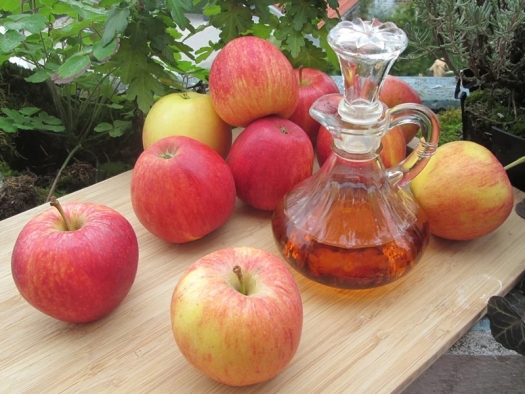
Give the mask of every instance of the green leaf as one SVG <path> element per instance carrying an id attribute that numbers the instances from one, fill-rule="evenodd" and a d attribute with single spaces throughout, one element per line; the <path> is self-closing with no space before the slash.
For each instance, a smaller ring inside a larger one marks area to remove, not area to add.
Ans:
<path id="1" fill-rule="evenodd" d="M 114 138 L 119 137 L 123 135 L 125 131 L 131 127 L 131 122 L 129 121 L 115 120 L 113 125 L 113 129 L 109 131 L 109 135 Z"/>
<path id="2" fill-rule="evenodd" d="M 328 68 L 328 64 L 324 58 L 325 54 L 322 50 L 314 45 L 310 41 L 306 40 L 306 44 L 301 50 L 299 54 L 296 58 L 291 59 L 293 66 L 296 68 L 302 65 L 304 67 L 308 68 L 312 68 L 326 71 Z"/>
<path id="3" fill-rule="evenodd" d="M 4 53 L 8 53 L 12 52 L 15 48 L 19 46 L 19 44 L 25 40 L 25 36 L 13 30 L 9 30 L 4 34 L 0 34 L 0 36 L 4 36 L 0 40 L 0 52 Z"/>
<path id="4" fill-rule="evenodd" d="M 191 12 L 193 5 L 193 0 L 166 0 L 166 5 L 169 10 L 174 22 L 178 25 L 180 29 L 186 29 L 193 30 L 189 20 L 184 14 L 186 12 Z"/>
<path id="5" fill-rule="evenodd" d="M 110 125 L 112 124 L 105 122 L 103 122 L 99 124 L 94 128 L 94 131 L 98 133 L 107 132 L 113 129 L 113 125 Z"/>
<path id="6" fill-rule="evenodd" d="M 488 302 L 487 316 L 489 317 L 491 331 L 494 339 L 508 349 L 514 350 L 520 354 L 525 355 L 525 320 L 524 318 L 525 296 L 517 292 L 509 298 L 515 297 L 512 301 L 505 297 L 495 296 L 491 297 Z M 521 307 L 517 308 L 518 303 Z"/>
<path id="7" fill-rule="evenodd" d="M 92 47 L 93 55 L 98 61 L 103 62 L 107 60 L 112 55 L 117 51 L 118 47 L 118 37 L 112 41 L 108 45 L 104 46 L 101 41 L 96 42 Z"/>
<path id="8" fill-rule="evenodd" d="M 26 117 L 18 111 L 12 109 L 6 108 L 1 108 L 2 112 L 9 118 L 13 120 L 14 122 L 21 123 L 21 124 L 26 122 Z"/>
<path id="9" fill-rule="evenodd" d="M 26 116 L 30 116 L 40 111 L 40 109 L 35 107 L 25 107 L 21 109 L 20 108 L 19 112 L 24 115 Z"/>
<path id="10" fill-rule="evenodd" d="M 5 11 L 9 13 L 13 13 L 20 9 L 20 0 L 2 0 L 0 3 L 0 10 Z"/>
<path id="11" fill-rule="evenodd" d="M 13 125 L 19 129 L 26 130 L 34 130 L 34 126 L 32 124 L 20 123 L 14 123 Z"/>
<path id="12" fill-rule="evenodd" d="M 45 81 L 50 77 L 50 73 L 48 71 L 42 70 L 38 70 L 40 71 L 36 71 L 34 74 L 24 79 L 28 82 L 36 83 L 40 83 Z"/>
<path id="13" fill-rule="evenodd" d="M 47 26 L 49 22 L 47 18 L 40 14 L 14 14 L 7 18 L 4 24 L 5 30 L 17 30 L 15 31 L 25 30 L 31 33 L 37 34 L 43 31 Z"/>
<path id="14" fill-rule="evenodd" d="M 250 31 L 253 25 L 252 17 L 250 9 L 243 6 L 237 6 L 235 5 L 226 11 L 216 16 L 210 17 L 210 23 L 215 27 L 221 30 L 220 37 L 224 42 L 228 42 Z"/>
<path id="15" fill-rule="evenodd" d="M 126 93 L 128 100 L 132 101 L 136 99 L 139 108 L 143 113 L 147 113 L 153 104 L 154 102 L 154 95 L 163 96 L 165 91 L 163 85 L 149 73 L 140 73 L 130 84 Z"/>
<path id="16" fill-rule="evenodd" d="M 43 111 L 39 114 L 39 118 L 42 122 L 53 125 L 61 125 L 62 123 L 62 121 L 58 118 L 54 116 L 50 115 L 45 111 Z"/>
<path id="17" fill-rule="evenodd" d="M 290 52 L 292 57 L 295 58 L 298 56 L 301 51 L 301 50 L 305 45 L 305 40 L 304 35 L 300 32 L 292 32 L 294 33 L 290 34 L 286 40 L 286 43 Z"/>
<path id="18" fill-rule="evenodd" d="M 63 84 L 68 83 L 72 81 L 87 71 L 91 63 L 90 59 L 88 55 L 80 54 L 75 54 L 65 61 L 58 69 L 53 75 L 52 79 L 58 84 Z"/>
<path id="19" fill-rule="evenodd" d="M 18 132 L 18 128 L 14 126 L 12 121 L 10 121 L 10 119 L 2 117 L 0 117 L 0 130 L 1 130 L 7 133 L 16 133 Z"/>
<path id="20" fill-rule="evenodd" d="M 128 7 L 125 8 L 115 7 L 110 12 L 104 27 L 104 32 L 102 38 L 102 45 L 105 46 L 109 44 L 115 37 L 118 34 L 122 33 L 126 28 L 128 24 L 128 18 L 130 14 L 130 11 Z"/>

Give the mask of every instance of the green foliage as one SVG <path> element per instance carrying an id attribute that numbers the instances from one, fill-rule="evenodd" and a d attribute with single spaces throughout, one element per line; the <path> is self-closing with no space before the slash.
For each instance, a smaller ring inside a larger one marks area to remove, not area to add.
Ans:
<path id="1" fill-rule="evenodd" d="M 234 2 L 227 0 L 214 0 L 207 3 L 204 8 L 204 12 L 209 17 L 210 25 L 220 30 L 220 41 L 211 45 L 205 52 L 212 50 L 218 50 L 230 41 L 240 36 L 251 35 L 270 40 L 280 48 L 295 68 L 300 66 L 320 69 L 325 71 L 329 69 L 338 68 L 337 58 L 327 43 L 327 37 L 329 30 L 340 20 L 336 18 L 328 18 L 328 7 L 337 8 L 339 2 L 331 0 L 327 2 L 318 0 L 313 2 L 303 0 L 277 3 L 284 11 L 282 16 L 277 16 L 268 8 L 276 3 L 270 1 L 244 0 Z M 194 3 L 198 4 L 199 0 Z"/>
<path id="2" fill-rule="evenodd" d="M 25 107 L 17 111 L 17 110 L 6 108 L 2 108 L 1 110 L 7 117 L 0 117 L 0 127 L 4 132 L 15 133 L 19 131 L 19 129 L 28 130 L 39 130 L 57 132 L 61 132 L 65 130 L 64 126 L 61 124 L 61 120 L 51 115 L 46 112 L 34 107 Z"/>
<path id="3" fill-rule="evenodd" d="M 428 71 L 435 59 L 431 56 L 425 53 L 421 53 L 415 43 L 409 40 L 408 46 L 391 68 L 389 74 L 400 76 L 412 76 L 427 75 Z M 406 31 L 414 26 L 418 27 L 423 22 L 418 17 L 418 13 L 413 2 L 401 3 L 397 4 L 392 8 L 385 10 L 380 10 L 377 14 L 372 12 L 372 15 L 380 20 L 393 22 L 400 28 Z"/>
<path id="4" fill-rule="evenodd" d="M 483 89 L 492 89 L 497 86 L 508 89 L 510 98 L 519 106 L 525 102 L 525 39 L 525 0 L 489 1 L 465 0 L 413 0 L 422 23 L 419 27 L 414 27 L 408 31 L 409 36 L 419 48 L 437 58 L 442 58 L 457 77 L 461 76 L 460 70 L 467 67 L 474 75 L 476 83 Z"/>
<path id="5" fill-rule="evenodd" d="M 462 115 L 461 108 L 450 108 L 440 112 L 437 115 L 440 125 L 440 134 L 439 145 L 446 144 L 444 143 L 455 141 L 462 139 Z"/>

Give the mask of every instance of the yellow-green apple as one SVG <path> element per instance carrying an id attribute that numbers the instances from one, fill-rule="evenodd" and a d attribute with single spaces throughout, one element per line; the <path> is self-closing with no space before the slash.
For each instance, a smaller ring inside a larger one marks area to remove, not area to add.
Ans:
<path id="1" fill-rule="evenodd" d="M 13 279 L 20 293 L 33 307 L 54 318 L 71 323 L 83 323 L 93 321 L 105 316 L 117 308 L 130 291 L 137 272 L 139 254 L 137 238 L 131 225 L 126 218 L 116 211 L 106 206 L 88 202 L 78 202 L 61 205 L 54 198 L 51 204 L 57 208 L 50 208 L 31 219 L 23 228 L 18 236 L 13 249 L 11 265 Z"/>
<path id="2" fill-rule="evenodd" d="M 428 217 L 430 232 L 442 238 L 453 240 L 469 240 L 481 237 L 490 233 L 498 228 L 507 218 L 512 210 L 514 201 L 512 188 L 505 170 L 493 154 L 486 148 L 481 145 L 471 141 L 454 141 L 439 146 L 434 155 L 425 167 L 410 183 L 411 190 Z"/>
<path id="3" fill-rule="evenodd" d="M 211 97 L 207 94 L 189 91 L 180 93 L 174 93 L 164 96 L 154 103 L 147 115 L 144 124 L 142 136 L 144 150 L 149 148 L 152 144 L 161 139 L 170 136 L 181 135 L 193 138 L 206 144 L 219 153 L 222 157 L 226 158 L 232 143 L 232 127 L 222 120 L 216 112 L 212 104 Z"/>
<path id="4" fill-rule="evenodd" d="M 223 225 L 233 213 L 236 197 L 234 179 L 226 161 L 215 151 L 200 141 L 184 136 L 173 136 L 161 139 L 142 152 L 135 165 L 131 181 L 131 203 L 136 216 L 145 228 L 154 235 L 168 242 L 183 243 L 201 238 Z"/>
<path id="5" fill-rule="evenodd" d="M 399 104 L 412 103 L 421 104 L 422 102 L 421 98 L 417 91 L 412 86 L 402 79 L 398 77 L 390 75 L 387 76 L 380 92 L 379 100 L 388 106 L 387 107 L 392 108 Z M 418 132 L 419 128 L 417 125 L 411 124 L 406 124 L 400 126 L 404 132 L 406 143 L 410 142 Z"/>
<path id="6" fill-rule="evenodd" d="M 388 131 L 382 138 L 381 142 L 382 146 L 380 155 L 385 168 L 390 168 L 402 161 L 406 156 L 406 143 L 404 133 L 400 126 L 396 126 Z M 327 129 L 323 125 L 319 129 L 316 148 L 316 154 L 319 166 L 320 168 L 332 153 L 332 147 L 333 137 Z"/>
<path id="7" fill-rule="evenodd" d="M 289 120 L 276 116 L 269 116 L 257 120 L 249 124 L 239 135 L 233 144 L 227 161 L 235 180 L 237 197 L 249 205 L 257 209 L 270 211 L 274 209 L 287 192 L 291 190 L 296 184 L 310 176 L 313 170 L 314 154 L 313 148 L 308 136 L 299 126 Z"/>
<path id="8" fill-rule="evenodd" d="M 261 38 L 250 36 L 236 38 L 231 41 L 218 53 L 211 66 L 209 77 L 209 90 L 215 110 L 224 121 L 233 126 L 240 126 L 244 127 L 255 120 L 268 115 L 276 115 L 287 118 L 294 112 L 299 100 L 299 87 L 292 65 L 284 55 L 275 45 Z"/>
<path id="9" fill-rule="evenodd" d="M 295 110 L 289 119 L 301 127 L 306 132 L 315 148 L 319 127 L 319 123 L 310 116 L 309 111 L 313 103 L 322 96 L 334 93 L 339 93 L 339 89 L 337 85 L 331 77 L 325 73 L 319 70 L 308 68 L 300 68 L 294 70 L 296 75 L 299 86 L 299 101 Z"/>
<path id="10" fill-rule="evenodd" d="M 301 339 L 303 320 L 302 300 L 296 283 L 287 266 L 279 258 L 267 251 L 251 247 L 241 246 L 214 251 L 195 262 L 186 270 L 175 287 L 171 302 L 171 319 L 173 336 L 180 351 L 190 364 L 205 375 L 222 383 L 234 386 L 245 386 L 265 381 L 274 377 L 287 367 L 295 354 Z"/>

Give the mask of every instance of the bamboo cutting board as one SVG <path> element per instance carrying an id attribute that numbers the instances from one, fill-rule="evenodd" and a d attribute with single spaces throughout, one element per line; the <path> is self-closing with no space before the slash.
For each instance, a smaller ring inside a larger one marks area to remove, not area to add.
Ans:
<path id="1" fill-rule="evenodd" d="M 42 206 L 0 222 L 0 392 L 5 393 L 254 393 L 381 393 L 400 392 L 442 354 L 484 314 L 488 297 L 507 293 L 525 270 L 525 222 L 514 211 L 501 228 L 486 237 L 471 242 L 452 242 L 433 237 L 423 259 L 410 274 L 395 283 L 378 289 L 355 291 L 332 289 L 312 282 L 293 272 L 302 293 L 304 308 L 304 327 L 300 347 L 290 365 L 272 381 L 243 388 L 232 388 L 210 380 L 191 367 L 179 352 L 171 333 L 169 305 L 173 290 L 181 274 L 191 263 L 207 253 L 229 246 L 247 245 L 268 250 L 279 256 L 272 237 L 269 213 L 258 212 L 238 202 L 233 217 L 221 228 L 203 239 L 182 245 L 167 244 L 147 232 L 136 219 L 130 204 L 129 187 L 131 171 L 65 197 L 61 201 L 90 201 L 105 204 L 119 211 L 131 222 L 139 238 L 140 260 L 136 280 L 128 296 L 117 310 L 105 318 L 85 325 L 67 324 L 50 318 L 34 309 L 21 298 L 13 282 L 10 269 L 11 252 L 18 233 L 28 220 L 48 207 Z M 515 190 L 516 203 L 524 198 L 525 193 Z"/>

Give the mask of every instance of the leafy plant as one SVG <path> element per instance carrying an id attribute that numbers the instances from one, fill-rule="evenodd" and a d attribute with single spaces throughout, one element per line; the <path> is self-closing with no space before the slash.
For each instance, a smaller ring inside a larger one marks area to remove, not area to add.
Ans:
<path id="1" fill-rule="evenodd" d="M 198 55 L 206 57 L 212 52 L 221 48 L 230 41 L 239 36 L 252 35 L 269 40 L 278 46 L 288 58 L 294 67 L 300 66 L 320 69 L 325 71 L 338 69 L 338 59 L 327 43 L 327 36 L 330 29 L 339 21 L 338 2 L 333 0 L 325 1 L 318 0 L 312 1 L 301 0 L 275 3 L 271 1 L 247 0 L 232 1 L 226 0 L 215 0 L 206 2 L 203 13 L 208 16 L 210 25 L 220 30 L 219 41 L 198 51 Z M 329 7 L 337 11 L 338 18 L 328 18 L 328 12 Z M 278 5 L 278 12 L 272 12 L 272 6 Z M 195 0 L 195 4 L 199 4 L 201 0 Z"/>
<path id="2" fill-rule="evenodd" d="M 504 297 L 500 296 L 494 296 L 489 299 L 487 316 L 489 317 L 491 331 L 494 339 L 508 349 L 513 350 L 525 356 L 525 277 L 520 283 Z"/>
<path id="3" fill-rule="evenodd" d="M 63 138 L 58 139 L 68 154 L 54 182 L 55 185 L 62 171 L 74 155 L 83 150 L 96 158 L 102 136 L 118 137 L 133 133 L 133 123 L 140 129 L 140 120 L 152 105 L 156 97 L 184 89 L 182 77 L 192 73 L 198 74 L 202 71 L 190 62 L 177 61 L 184 54 L 193 60 L 192 50 L 181 42 L 182 34 L 173 20 L 180 8 L 171 1 L 171 8 L 156 0 L 136 1 L 102 0 L 98 2 L 69 0 L 6 0 L 0 5 L 2 33 L 0 39 L 0 64 L 16 57 L 26 62 L 32 70 L 26 81 L 47 84 L 56 112 L 53 116 L 37 107 L 3 108 L 0 120 L 0 127 L 4 132 L 15 133 L 25 130 L 33 130 L 62 134 Z"/>
<path id="4" fill-rule="evenodd" d="M 462 77 L 461 69 L 467 68 L 471 71 L 476 84 L 483 90 L 504 89 L 509 92 L 509 108 L 515 108 L 525 103 L 525 81 L 523 77 L 525 70 L 525 0 L 489 0 L 485 1 L 469 0 L 413 0 L 418 16 L 422 23 L 419 27 L 411 26 L 407 31 L 410 38 L 421 50 L 429 53 L 437 59 L 443 59 L 458 78 Z"/>

